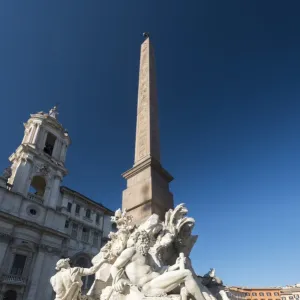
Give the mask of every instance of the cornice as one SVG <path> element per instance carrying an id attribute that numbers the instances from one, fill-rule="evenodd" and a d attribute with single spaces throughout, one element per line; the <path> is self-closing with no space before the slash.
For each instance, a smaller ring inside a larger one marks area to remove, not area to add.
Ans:
<path id="1" fill-rule="evenodd" d="M 32 147 L 27 144 L 23 144 L 18 147 L 18 148 L 15 153 L 14 153 L 10 156 L 10 160 L 13 159 L 23 159 L 32 161 L 36 159 L 41 160 L 43 163 L 48 164 L 55 170 L 59 170 L 65 177 L 68 173 L 68 171 L 61 162 L 57 161 L 52 157 L 48 156 L 42 151 Z M 32 157 L 29 156 L 27 157 L 22 156 L 25 154 L 30 155 L 35 155 Z"/>
<path id="2" fill-rule="evenodd" d="M 171 182 L 174 179 L 172 175 L 162 167 L 159 161 L 152 157 L 148 157 L 148 158 L 135 165 L 130 169 L 122 174 L 122 176 L 126 179 L 128 179 L 134 176 L 144 170 L 150 167 L 159 173 L 167 182 Z"/>
<path id="3" fill-rule="evenodd" d="M 44 126 L 49 126 L 53 128 L 54 129 L 59 131 L 62 139 L 67 140 L 69 145 L 71 144 L 71 140 L 68 134 L 65 130 L 65 129 L 61 123 L 57 121 L 57 119 L 51 117 L 47 114 L 42 112 L 38 112 L 40 113 L 32 114 L 30 116 L 31 118 L 25 124 L 27 125 L 31 123 L 34 123 L 34 119 L 37 120 L 39 120 L 41 125 Z"/>
<path id="4" fill-rule="evenodd" d="M 51 118 L 48 114 L 44 113 L 38 113 L 34 114 L 30 114 L 30 118 L 31 117 L 28 121 L 28 123 L 33 122 L 30 120 L 35 119 L 37 119 L 42 121 L 42 123 L 44 123 L 48 124 L 54 128 L 59 130 L 64 131 L 64 129 L 61 123 L 58 122 L 57 119 Z"/>
<path id="5" fill-rule="evenodd" d="M 71 216 L 68 216 L 68 220 L 74 223 L 78 224 L 78 226 L 84 227 L 88 227 L 89 229 L 94 230 L 100 233 L 103 233 L 103 228 L 101 229 L 96 225 L 101 225 L 99 224 L 93 224 L 95 223 L 89 224 L 85 223 L 81 220 L 75 218 Z"/>
<path id="6" fill-rule="evenodd" d="M 60 189 L 62 193 L 65 193 L 70 195 L 75 196 L 89 204 L 101 210 L 105 213 L 110 216 L 114 216 L 114 212 L 108 208 L 104 206 L 100 203 L 93 201 L 95 200 L 90 199 L 87 197 L 65 186 L 61 186 L 61 188 Z"/>
<path id="7" fill-rule="evenodd" d="M 36 223 L 28 220 L 22 219 L 18 217 L 2 211 L 0 211 L 0 217 L 4 217 L 2 218 L 13 220 L 15 223 L 32 228 L 39 231 L 42 231 L 42 233 L 46 233 L 59 236 L 59 237 L 64 238 L 68 238 L 68 235 L 59 231 L 53 229 Z"/>

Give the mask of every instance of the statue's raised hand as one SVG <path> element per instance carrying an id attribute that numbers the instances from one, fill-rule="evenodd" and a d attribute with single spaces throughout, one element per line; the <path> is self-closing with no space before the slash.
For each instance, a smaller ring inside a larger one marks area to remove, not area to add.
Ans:
<path id="1" fill-rule="evenodd" d="M 119 293 L 123 293 L 125 289 L 126 285 L 130 285 L 129 281 L 128 281 L 124 279 L 120 279 L 119 281 L 115 283 L 113 287 L 115 291 Z"/>

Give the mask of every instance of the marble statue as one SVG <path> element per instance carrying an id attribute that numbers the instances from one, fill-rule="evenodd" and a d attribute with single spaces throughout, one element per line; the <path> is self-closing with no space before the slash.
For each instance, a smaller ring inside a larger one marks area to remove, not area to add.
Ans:
<path id="1" fill-rule="evenodd" d="M 202 283 L 212 294 L 217 300 L 229 300 L 229 299 L 225 291 L 225 286 L 224 288 L 223 282 L 220 278 L 215 275 L 215 269 L 211 267 L 210 271 L 203 276 Z"/>
<path id="2" fill-rule="evenodd" d="M 12 171 L 11 167 L 8 167 L 4 169 L 3 173 L 3 177 L 7 180 L 11 177 L 12 173 Z"/>
<path id="3" fill-rule="evenodd" d="M 126 285 L 131 286 L 131 285 L 136 286 L 141 293 L 145 296 L 159 297 L 163 296 L 179 287 L 182 282 L 185 286 L 187 293 L 193 296 L 197 300 L 205 300 L 197 284 L 192 275 L 191 271 L 187 269 L 180 269 L 180 264 L 185 263 L 184 256 L 178 257 L 175 264 L 167 267 L 165 266 L 155 268 L 151 263 L 151 258 L 149 255 L 150 243 L 150 239 L 147 232 L 136 230 L 130 237 L 127 243 L 127 247 L 116 260 L 112 267 L 111 272 L 114 284 L 113 289 L 117 292 L 122 294 Z"/>
<path id="4" fill-rule="evenodd" d="M 82 300 L 81 293 L 81 288 L 83 284 L 81 277 L 95 274 L 96 272 L 101 266 L 105 261 L 105 256 L 104 258 L 96 263 L 93 267 L 89 268 L 85 268 L 77 267 L 71 268 L 69 263 L 69 259 L 61 259 L 57 262 L 56 266 L 56 270 L 58 271 L 55 275 L 51 277 L 50 282 L 56 295 L 55 300 Z"/>
<path id="5" fill-rule="evenodd" d="M 165 213 L 165 221 L 161 221 L 158 215 L 153 214 L 143 223 L 138 226 L 132 225 L 132 219 L 125 211 L 117 210 L 111 219 L 116 225 L 118 231 L 109 234 L 110 240 L 92 260 L 93 267 L 91 269 L 71 268 L 68 263 L 63 260 L 58 262 L 58 273 L 51 278 L 51 283 L 56 294 L 56 300 L 71 300 L 84 299 L 80 291 L 82 285 L 79 277 L 95 273 L 95 281 L 85 297 L 95 300 L 140 300 L 147 299 L 210 300 L 216 300 L 208 288 L 204 286 L 194 272 L 189 255 L 197 237 L 192 235 L 192 230 L 195 224 L 195 220 L 186 216 L 188 211 L 183 203 Z"/>
<path id="6" fill-rule="evenodd" d="M 57 119 L 57 115 L 59 114 L 58 111 L 57 106 L 54 106 L 49 112 L 49 116 L 54 118 Z"/>

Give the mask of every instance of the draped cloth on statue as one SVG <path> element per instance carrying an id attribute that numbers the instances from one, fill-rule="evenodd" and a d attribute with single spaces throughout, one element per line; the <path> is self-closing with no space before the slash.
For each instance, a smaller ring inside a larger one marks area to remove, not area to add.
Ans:
<path id="1" fill-rule="evenodd" d="M 60 270 L 59 272 L 52 277 L 51 277 L 50 281 L 53 287 L 54 292 L 56 293 L 56 297 L 55 300 L 79 300 L 80 298 L 81 288 L 83 284 L 81 277 L 84 273 L 83 268 L 75 267 L 76 268 L 64 269 Z"/>
<path id="2" fill-rule="evenodd" d="M 95 273 L 95 279 L 90 289 L 87 294 L 88 296 L 92 296 L 101 294 L 101 290 L 107 285 L 104 283 L 108 283 L 109 279 L 111 276 L 110 272 L 111 268 L 112 265 L 108 263 L 103 263 L 103 264 L 99 270 Z M 97 263 L 95 262 L 93 261 L 93 263 Z"/>

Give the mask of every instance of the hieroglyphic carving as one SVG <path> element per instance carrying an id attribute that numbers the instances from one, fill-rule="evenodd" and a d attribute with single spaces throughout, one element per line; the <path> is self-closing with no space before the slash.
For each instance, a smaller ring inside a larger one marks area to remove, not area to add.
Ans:
<path id="1" fill-rule="evenodd" d="M 150 83 L 149 79 L 149 63 L 150 65 L 149 56 L 149 43 L 145 42 L 142 46 L 141 54 L 140 67 L 139 85 L 138 102 L 138 108 L 136 140 L 136 147 L 135 162 L 145 157 L 149 152 L 149 136 L 150 132 L 149 123 L 149 108 L 150 110 L 149 87 Z"/>
<path id="2" fill-rule="evenodd" d="M 135 163 L 148 156 L 154 157 L 158 160 L 160 160 L 159 134 L 158 121 L 157 92 L 156 94 L 156 80 L 154 60 L 154 52 L 149 40 L 148 38 L 142 45 L 141 49 L 140 68 L 139 81 L 138 104 L 137 124 L 136 139 L 136 144 Z"/>

